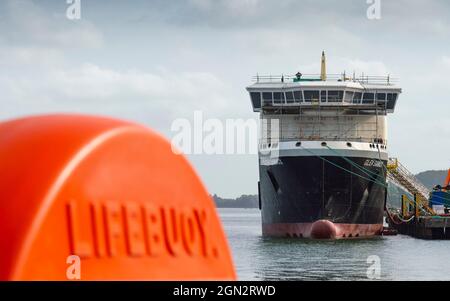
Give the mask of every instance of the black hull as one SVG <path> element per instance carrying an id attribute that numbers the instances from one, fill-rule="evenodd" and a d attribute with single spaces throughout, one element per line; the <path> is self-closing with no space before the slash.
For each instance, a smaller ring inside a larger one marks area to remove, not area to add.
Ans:
<path id="1" fill-rule="evenodd" d="M 286 224 L 309 224 L 319 220 L 326 220 L 336 224 L 355 225 L 382 225 L 386 196 L 386 188 L 382 185 L 372 182 L 375 180 L 382 183 L 386 183 L 385 173 L 382 166 L 373 163 L 381 163 L 374 159 L 359 157 L 352 157 L 346 158 L 376 174 L 370 177 L 365 173 L 347 162 L 341 157 L 327 156 L 323 159 L 333 162 L 336 166 L 320 158 L 312 156 L 294 156 L 292 157 L 280 157 L 277 165 L 260 165 L 260 200 L 263 228 L 273 225 Z M 342 167 L 352 172 L 351 173 L 337 167 Z M 386 166 L 386 161 L 382 162 Z"/>

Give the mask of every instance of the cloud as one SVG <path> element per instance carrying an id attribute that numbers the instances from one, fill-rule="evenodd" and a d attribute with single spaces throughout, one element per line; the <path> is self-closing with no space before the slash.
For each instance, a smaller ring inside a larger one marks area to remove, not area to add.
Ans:
<path id="1" fill-rule="evenodd" d="M 101 101 L 120 97 L 134 96 L 158 103 L 157 107 L 176 108 L 211 106 L 221 106 L 223 100 L 219 93 L 225 89 L 225 85 L 213 74 L 204 72 L 174 72 L 164 71 L 157 73 L 144 72 L 134 69 L 123 71 L 106 68 L 90 63 L 86 63 L 68 70 L 59 69 L 44 75 L 44 80 L 54 84 L 55 91 L 66 99 L 76 100 Z"/>
<path id="2" fill-rule="evenodd" d="M 442 58 L 442 62 L 443 62 L 445 66 L 450 67 L 450 56 L 443 56 Z"/>
<path id="3" fill-rule="evenodd" d="M 165 26 L 188 27 L 200 27 L 204 26 L 227 30 L 239 28 L 293 28 L 301 24 L 308 24 L 308 30 L 320 23 L 324 23 L 328 20 L 346 20 L 355 16 L 355 11 L 360 13 L 358 17 L 365 18 L 367 6 L 363 0 L 360 5 L 336 5 L 334 0 L 315 1 L 311 0 L 286 0 L 282 1 L 262 0 L 203 0 L 173 1 L 155 0 L 141 5 L 146 8 L 141 10 L 141 18 L 137 19 L 163 23 Z M 305 27 L 298 27 L 298 31 L 305 30 Z"/>
<path id="4" fill-rule="evenodd" d="M 177 117 L 191 117 L 194 110 L 202 109 L 215 116 L 219 116 L 225 112 L 231 98 L 230 87 L 211 71 L 181 70 L 162 67 L 151 72 L 132 66 L 117 68 L 111 66 L 111 61 L 101 64 L 86 57 L 73 57 L 74 53 L 73 49 L 103 47 L 103 33 L 87 21 L 70 21 L 65 18 L 63 9 L 59 15 L 55 10 L 39 6 L 31 1 L 19 0 L 2 3 L 1 21 L 10 25 L 0 28 L 4 42 L 0 44 L 0 105 L 3 109 L 0 113 L 0 117 L 7 118 L 27 114 L 65 111 L 108 114 L 141 121 L 162 129 L 170 128 L 170 122 Z"/>
<path id="5" fill-rule="evenodd" d="M 137 113 L 144 107 L 147 113 L 145 118 L 149 119 L 162 120 L 161 115 L 164 115 L 164 126 L 167 126 L 169 121 L 179 117 L 191 116 L 194 110 L 203 109 L 212 113 L 220 115 L 229 100 L 226 96 L 229 88 L 214 74 L 206 72 L 172 72 L 167 70 L 151 73 L 132 69 L 121 71 L 103 67 L 90 63 L 84 63 L 78 66 L 74 66 L 64 62 L 60 64 L 53 62 L 30 72 L 21 72 L 13 74 L 0 73 L 0 89 L 2 93 L 0 100 L 0 106 L 14 108 L 17 110 L 2 112 L 3 117 L 11 117 L 7 114 L 14 115 L 25 108 L 27 113 L 36 113 L 48 110 L 53 111 L 59 109 L 102 113 L 111 111 L 116 115 L 126 112 Z M 14 62 L 8 61 L 9 66 L 16 70 L 31 58 L 39 60 L 40 56 L 46 57 L 44 52 L 28 49 L 17 55 L 17 65 L 13 66 Z"/>
<path id="6" fill-rule="evenodd" d="M 253 15 L 260 11 L 258 5 L 263 1 L 259 0 L 213 0 L 215 1 L 207 0 L 190 0 L 189 2 L 193 7 L 198 9 L 204 12 L 209 12 L 218 10 L 227 15 L 231 15 L 248 16 Z"/>
<path id="7" fill-rule="evenodd" d="M 65 15 L 65 11 L 66 7 L 62 6 L 59 14 L 55 13 L 51 10 L 46 10 L 33 2 L 28 0 L 9 0 L 4 3 L 0 7 L 5 10 L 5 14 L 3 22 L 8 24 L 8 26 L 0 26 L 0 33 L 3 37 L 3 43 L 12 44 L 10 43 L 39 45 L 47 47 L 86 48 L 97 48 L 103 46 L 103 37 L 101 33 L 92 23 L 87 20 L 83 19 L 75 21 L 68 20 Z"/>
<path id="8" fill-rule="evenodd" d="M 347 69 L 352 71 L 359 72 L 355 75 L 358 76 L 360 72 L 366 74 L 364 75 L 386 76 L 390 73 L 388 69 L 384 63 L 380 61 L 365 61 L 360 59 L 356 59 L 344 58 L 344 62 L 343 64 L 344 66 L 348 66 Z"/>
<path id="9" fill-rule="evenodd" d="M 429 64 L 419 68 L 413 64 L 407 78 L 412 85 L 413 89 L 417 91 L 422 91 L 424 97 L 428 96 L 431 87 L 437 94 L 446 95 L 450 92 L 450 87 L 448 83 L 450 82 L 450 75 L 449 71 L 450 65 L 450 57 L 445 55 L 440 57 L 433 59 Z M 437 99 L 433 101 L 440 103 L 443 100 Z M 429 104 L 421 102 L 425 105 Z"/>
<path id="10" fill-rule="evenodd" d="M 386 17 L 389 28 L 395 32 L 402 31 L 409 35 L 413 34 L 414 35 L 419 34 L 437 36 L 448 35 L 450 33 L 449 24 L 448 12 L 450 8 L 450 2 L 445 0 L 437 1 L 407 0 L 398 0 L 396 1 L 382 1 L 382 18 Z"/>
<path id="11" fill-rule="evenodd" d="M 9 73 L 22 70 L 25 68 L 35 68 L 50 67 L 62 64 L 65 60 L 64 53 L 58 49 L 38 46 L 0 46 L 0 67 L 5 68 L 9 68 Z"/>
<path id="12" fill-rule="evenodd" d="M 210 72 L 161 70 L 153 72 L 147 72 L 132 67 L 119 69 L 94 63 L 82 59 L 74 60 L 65 52 L 74 48 L 94 48 L 103 46 L 103 35 L 97 28 L 86 20 L 75 22 L 65 19 L 64 10 L 59 13 L 38 5 L 31 1 L 17 0 L 2 3 L 1 22 L 9 25 L 0 28 L 2 39 L 0 45 L 0 107 L 9 109 L 0 113 L 3 118 L 26 114 L 54 111 L 76 111 L 96 113 L 110 113 L 114 115 L 124 114 L 132 118 L 164 120 L 166 126 L 168 121 L 181 115 L 190 115 L 193 110 L 206 107 L 212 112 L 220 112 L 226 104 L 227 86 L 215 75 Z M 142 107 L 148 112 L 144 118 Z"/>

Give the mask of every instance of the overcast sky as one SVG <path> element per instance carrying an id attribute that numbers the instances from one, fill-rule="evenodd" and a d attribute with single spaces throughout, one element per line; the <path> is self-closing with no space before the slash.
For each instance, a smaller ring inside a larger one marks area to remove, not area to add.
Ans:
<path id="1" fill-rule="evenodd" d="M 327 51 L 328 73 L 354 72 L 377 75 L 389 74 L 399 78 L 403 90 L 395 114 L 388 116 L 390 155 L 397 157 L 413 172 L 450 167 L 450 1 L 381 0 L 381 20 L 369 20 L 365 12 L 369 6 L 365 0 L 340 1 L 294 0 L 201 0 L 105 1 L 81 0 L 81 20 L 69 20 L 66 16 L 67 0 L 0 0 L 0 119 L 7 119 L 35 113 L 60 112 L 80 112 L 110 115 L 146 124 L 169 138 L 175 135 L 169 129 L 174 118 L 193 119 L 193 110 L 202 110 L 205 118 L 259 118 L 252 110 L 245 88 L 256 73 L 264 74 L 319 73 L 321 50 Z M 196 155 L 189 156 L 211 193 L 229 197 L 257 192 L 258 164 L 256 155 Z"/>

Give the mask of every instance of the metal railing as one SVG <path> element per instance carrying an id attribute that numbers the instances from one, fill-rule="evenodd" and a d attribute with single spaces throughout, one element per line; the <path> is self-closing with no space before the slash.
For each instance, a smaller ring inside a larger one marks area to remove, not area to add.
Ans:
<path id="1" fill-rule="evenodd" d="M 326 81 L 352 82 L 357 82 L 363 84 L 369 84 L 390 85 L 395 84 L 399 79 L 393 78 L 389 75 L 385 76 L 372 76 L 363 74 L 358 76 L 348 76 L 344 73 L 342 74 L 326 74 Z M 252 80 L 257 83 L 278 83 L 283 82 L 285 83 L 294 82 L 321 81 L 320 74 L 302 74 L 301 76 L 293 75 L 258 75 L 252 77 Z"/>
<path id="2" fill-rule="evenodd" d="M 374 143 L 374 148 L 381 147 L 381 144 L 377 146 L 374 142 L 374 138 L 365 137 L 359 136 L 340 136 L 318 135 L 299 135 L 295 137 L 285 137 L 285 136 L 273 138 L 268 137 L 259 139 L 259 143 L 270 143 L 275 141 L 280 142 L 288 142 L 309 141 L 338 141 L 355 142 Z M 386 149 L 387 142 L 385 141 L 381 150 Z"/>
<path id="3" fill-rule="evenodd" d="M 426 187 L 410 172 L 395 158 L 389 158 L 387 167 L 389 172 L 388 174 L 388 178 L 395 182 L 406 189 L 409 193 L 419 195 L 422 199 L 427 200 L 431 191 Z"/>

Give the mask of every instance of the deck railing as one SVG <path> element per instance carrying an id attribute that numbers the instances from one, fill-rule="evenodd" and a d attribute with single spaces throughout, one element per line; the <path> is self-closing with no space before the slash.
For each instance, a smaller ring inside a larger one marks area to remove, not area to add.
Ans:
<path id="1" fill-rule="evenodd" d="M 326 81 L 351 82 L 357 82 L 363 84 L 369 84 L 390 85 L 395 84 L 399 79 L 393 78 L 389 75 L 383 76 L 378 76 L 364 75 L 364 74 L 357 76 L 353 75 L 351 76 L 344 74 L 326 74 Z M 302 74 L 301 76 L 295 75 L 260 75 L 258 74 L 251 79 L 257 83 L 278 83 L 282 82 L 286 83 L 295 82 L 321 81 L 321 77 L 320 74 Z"/>
<path id="2" fill-rule="evenodd" d="M 374 142 L 375 138 L 370 137 L 358 136 L 360 137 L 354 136 L 342 136 L 320 135 L 299 135 L 296 137 L 287 137 L 259 138 L 259 144 L 268 144 L 276 142 L 282 142 L 315 141 L 338 141 L 357 142 L 372 143 L 374 148 L 375 149 L 379 148 L 381 151 L 386 149 L 387 142 L 385 139 L 382 146 Z"/>

